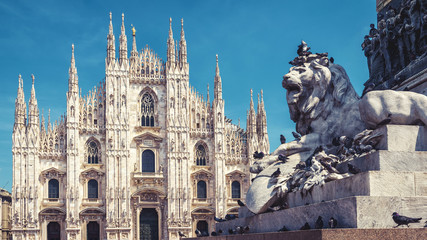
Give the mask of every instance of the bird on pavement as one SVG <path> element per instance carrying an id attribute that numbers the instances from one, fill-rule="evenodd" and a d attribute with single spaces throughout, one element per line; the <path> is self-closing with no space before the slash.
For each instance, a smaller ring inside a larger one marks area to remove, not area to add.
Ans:
<path id="1" fill-rule="evenodd" d="M 231 235 L 235 234 L 235 230 L 234 230 L 231 228 L 229 228 L 228 231 L 229 234 Z"/>
<path id="2" fill-rule="evenodd" d="M 300 229 L 301 230 L 310 230 L 311 228 L 309 224 L 308 223 L 307 221 Z"/>
<path id="3" fill-rule="evenodd" d="M 315 229 L 322 229 L 324 224 L 321 216 L 319 216 L 315 223 Z"/>
<path id="4" fill-rule="evenodd" d="M 280 136 L 280 140 L 281 144 L 282 144 L 286 143 L 286 139 L 284 135 L 281 134 Z"/>
<path id="5" fill-rule="evenodd" d="M 237 200 L 238 205 L 242 207 L 246 205 L 240 200 Z"/>
<path id="6" fill-rule="evenodd" d="M 292 134 L 295 139 L 295 140 L 300 141 L 301 139 L 301 135 L 299 133 L 293 132 L 292 133 Z"/>
<path id="7" fill-rule="evenodd" d="M 332 228 L 336 228 L 338 223 L 336 219 L 332 217 L 331 217 L 328 223 L 329 227 Z"/>
<path id="8" fill-rule="evenodd" d="M 214 230 L 212 233 L 211 231 L 211 236 L 218 236 L 218 235 Z"/>
<path id="9" fill-rule="evenodd" d="M 185 233 L 184 235 L 181 231 L 178 232 L 180 238 L 181 237 L 186 237 Z"/>
<path id="10" fill-rule="evenodd" d="M 202 237 L 202 233 L 197 229 L 195 231 L 196 236 L 198 237 Z"/>
<path id="11" fill-rule="evenodd" d="M 280 168 L 279 168 L 274 172 L 272 173 L 271 177 L 273 178 L 277 178 L 281 173 Z"/>
<path id="12" fill-rule="evenodd" d="M 393 212 L 392 217 L 395 223 L 398 224 L 395 228 L 401 225 L 407 225 L 407 227 L 409 227 L 409 223 L 419 223 L 419 221 L 423 218 L 413 218 L 400 215 L 396 212 Z"/>

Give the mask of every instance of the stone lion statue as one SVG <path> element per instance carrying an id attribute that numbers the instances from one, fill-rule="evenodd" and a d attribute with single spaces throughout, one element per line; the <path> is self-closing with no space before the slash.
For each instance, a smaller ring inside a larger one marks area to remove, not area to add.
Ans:
<path id="1" fill-rule="evenodd" d="M 278 167 L 283 175 L 292 172 L 296 164 L 310 156 L 316 147 L 322 146 L 326 153 L 334 153 L 338 150 L 332 143 L 333 139 L 342 136 L 352 137 L 368 128 L 373 129 L 385 121 L 389 124 L 427 124 L 427 96 L 411 92 L 395 91 L 389 90 L 368 92 L 362 99 L 356 93 L 343 67 L 330 61 L 326 54 L 313 54 L 305 51 L 291 62 L 294 66 L 290 68 L 289 73 L 283 76 L 282 86 L 287 90 L 286 96 L 291 118 L 296 124 L 296 131 L 301 135 L 301 139 L 282 144 L 271 154 L 255 162 L 250 169 L 252 173 L 258 173 L 247 194 L 247 206 L 254 213 L 262 212 L 275 201 L 273 189 L 269 177 Z M 284 163 L 278 160 L 279 155 L 287 156 L 288 160 Z"/>

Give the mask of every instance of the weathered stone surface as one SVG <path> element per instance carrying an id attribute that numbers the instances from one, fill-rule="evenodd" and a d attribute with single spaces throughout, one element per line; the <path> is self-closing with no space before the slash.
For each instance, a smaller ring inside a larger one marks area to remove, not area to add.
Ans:
<path id="1" fill-rule="evenodd" d="M 250 226 L 250 233 L 275 232 L 284 226 L 291 230 L 297 230 L 307 222 L 313 227 L 318 216 L 322 216 L 326 226 L 327 221 L 331 216 L 338 220 L 338 228 L 390 228 L 396 225 L 393 221 L 391 214 L 396 211 L 402 215 L 414 217 L 424 217 L 427 212 L 427 197 L 407 197 L 363 196 L 358 196 L 354 197 L 342 198 L 336 200 L 301 206 L 274 212 L 259 214 L 251 217 L 243 218 L 239 218 L 231 221 L 216 223 L 216 230 L 222 229 L 223 231 L 238 226 Z M 424 227 L 423 221 L 420 223 L 410 224 L 410 228 Z"/>
<path id="2" fill-rule="evenodd" d="M 384 136 L 376 147 L 380 150 L 397 151 L 409 152 L 414 151 L 427 151 L 427 143 L 426 130 L 424 126 L 400 125 L 385 125 L 375 131 L 380 131 Z"/>
<path id="3" fill-rule="evenodd" d="M 427 172 L 427 152 L 425 151 L 401 152 L 403 151 L 391 151 L 379 150 L 374 152 L 356 159 L 350 162 L 352 164 L 358 167 L 362 171 L 408 171 Z M 346 162 L 338 165 L 337 169 L 341 171 L 346 171 L 348 162 Z"/>
<path id="4" fill-rule="evenodd" d="M 238 214 L 239 218 L 242 218 L 251 216 L 256 215 L 250 211 L 247 207 L 248 206 L 242 206 L 244 207 L 240 207 L 238 211 Z"/>
<path id="5" fill-rule="evenodd" d="M 271 182 L 271 174 L 279 168 L 282 176 L 286 176 L 288 174 L 293 172 L 295 166 L 301 159 L 300 155 L 296 154 L 289 157 L 288 161 L 286 163 L 278 162 L 269 166 L 256 176 L 251 185 L 246 195 L 246 205 L 249 210 L 254 213 L 260 213 L 265 211 L 272 204 L 278 199 L 274 190 L 275 183 Z"/>
<path id="6" fill-rule="evenodd" d="M 309 191 L 300 191 L 288 193 L 286 199 L 289 207 L 302 206 L 306 204 L 319 203 L 323 201 L 328 201 L 336 199 L 354 196 L 397 196 L 401 197 L 420 196 L 427 196 L 427 186 L 426 182 L 427 174 L 408 172 L 371 171 L 369 172 L 365 172 L 346 178 L 326 183 L 324 186 L 315 186 Z"/>

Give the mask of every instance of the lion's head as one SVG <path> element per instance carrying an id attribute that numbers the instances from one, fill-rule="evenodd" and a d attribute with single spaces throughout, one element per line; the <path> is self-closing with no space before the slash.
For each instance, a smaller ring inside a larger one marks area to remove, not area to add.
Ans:
<path id="1" fill-rule="evenodd" d="M 291 118 L 297 124 L 296 128 L 298 132 L 304 135 L 312 132 L 311 122 L 322 117 L 326 119 L 330 113 L 333 107 L 343 105 L 357 101 L 359 98 L 351 84 L 345 70 L 339 65 L 331 63 L 325 54 L 311 54 L 305 58 L 298 65 L 291 68 L 288 74 L 283 76 L 282 86 L 288 91 L 286 97 L 290 112 Z"/>

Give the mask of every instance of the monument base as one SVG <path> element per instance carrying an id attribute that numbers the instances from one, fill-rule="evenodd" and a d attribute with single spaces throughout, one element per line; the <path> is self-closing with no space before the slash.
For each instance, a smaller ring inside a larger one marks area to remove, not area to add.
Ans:
<path id="1" fill-rule="evenodd" d="M 427 239 L 427 228 L 396 228 L 394 229 L 330 229 L 314 230 L 296 231 L 268 233 L 252 234 L 234 235 L 211 237 L 204 237 L 200 239 L 223 240 L 281 240 L 285 239 L 300 240 L 304 240 L 308 239 L 313 240 L 336 240 L 340 239 L 353 240 L 367 240 L 390 239 L 414 240 Z M 199 239 L 199 238 L 184 238 L 187 240 Z"/>

